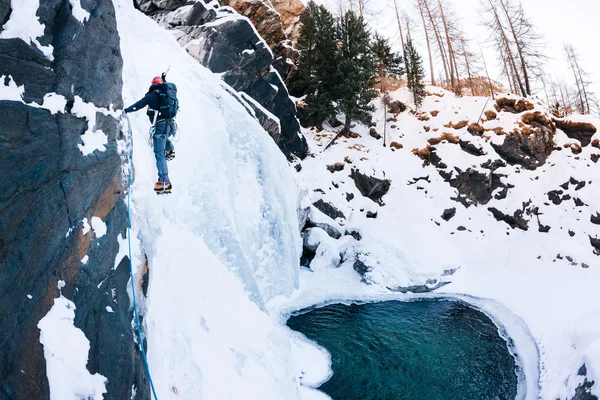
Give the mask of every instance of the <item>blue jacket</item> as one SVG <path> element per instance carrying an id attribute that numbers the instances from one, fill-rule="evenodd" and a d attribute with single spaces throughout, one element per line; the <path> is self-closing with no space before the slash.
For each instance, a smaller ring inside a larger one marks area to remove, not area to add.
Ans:
<path id="1" fill-rule="evenodd" d="M 150 85 L 149 90 L 143 98 L 124 110 L 127 113 L 134 112 L 148 106 L 147 114 L 149 118 L 151 123 L 154 122 L 154 116 L 155 110 L 159 110 L 161 103 L 159 86 L 162 84 Z M 156 121 L 162 120 L 167 118 L 161 117 L 159 113 Z"/>

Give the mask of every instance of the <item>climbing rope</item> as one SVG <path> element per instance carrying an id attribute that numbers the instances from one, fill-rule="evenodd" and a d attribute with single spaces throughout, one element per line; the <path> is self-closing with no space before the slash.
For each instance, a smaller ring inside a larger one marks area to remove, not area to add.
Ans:
<path id="1" fill-rule="evenodd" d="M 135 290 L 133 270 L 131 250 L 131 208 L 130 204 L 131 194 L 131 179 L 133 171 L 133 135 L 130 121 L 127 115 L 126 116 L 128 126 L 129 144 L 131 148 L 129 158 L 129 169 L 127 191 L 127 231 L 128 247 L 130 270 L 130 275 L 133 303 L 133 307 L 138 336 L 139 347 L 141 351 L 147 374 L 152 391 L 155 400 L 158 400 L 152 379 L 146 354 L 143 343 L 143 340 L 139 318 L 139 314 L 137 310 L 136 294 Z"/>

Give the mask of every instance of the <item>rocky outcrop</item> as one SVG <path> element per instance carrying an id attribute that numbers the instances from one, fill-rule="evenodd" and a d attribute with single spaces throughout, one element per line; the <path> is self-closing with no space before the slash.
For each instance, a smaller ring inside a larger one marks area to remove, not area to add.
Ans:
<path id="1" fill-rule="evenodd" d="M 518 164 L 529 170 L 534 170 L 538 167 L 544 164 L 546 160 L 552 152 L 554 148 L 554 135 L 556 131 L 556 127 L 553 122 L 540 112 L 527 113 L 522 116 L 522 122 L 518 123 L 520 128 L 515 130 L 507 135 L 502 145 L 491 144 L 498 155 L 511 164 Z"/>
<path id="2" fill-rule="evenodd" d="M 37 324 L 48 313 L 59 293 L 56 282 L 63 280 L 62 294 L 76 304 L 74 325 L 83 331 L 90 343 L 88 369 L 91 374 L 98 373 L 107 378 L 108 398 L 119 399 L 131 398 L 132 386 L 140 393 L 150 393 L 131 328 L 132 317 L 126 288 L 129 278 L 129 267 L 126 259 L 114 268 L 119 245 L 116 237 L 126 233 L 126 216 L 121 179 L 121 159 L 116 149 L 120 128 L 115 118 L 98 113 L 95 129 L 102 130 L 107 136 L 106 150 L 85 157 L 77 146 L 82 143 L 81 136 L 87 129 L 87 121 L 70 114 L 75 95 L 100 108 L 121 107 L 121 77 L 122 61 L 113 5 L 110 0 L 82 2 L 91 17 L 83 24 L 72 16 L 70 2 L 51 0 L 44 2 L 36 12 L 40 22 L 45 25 L 44 36 L 37 38 L 42 46 L 53 45 L 53 60 L 47 59 L 38 48 L 19 39 L 0 39 L 0 70 L 24 88 L 23 102 L 42 104 L 45 94 L 53 92 L 66 97 L 66 111 L 56 113 L 18 101 L 0 101 L 0 169 L 5 187 L 0 195 L 0 355 L 0 398 L 15 400 L 49 399 L 49 391 L 44 354 Z M 106 224 L 107 232 L 104 236 L 82 231 L 82 220 L 98 217 Z M 0 19 L 2 23 L 9 17 L 10 0 L 0 0 Z M 106 306 L 111 306 L 114 313 L 106 313 Z M 87 264 L 81 261 L 87 255 Z"/>
<path id="3" fill-rule="evenodd" d="M 575 139 L 580 141 L 581 146 L 585 147 L 589 145 L 593 136 L 597 131 L 596 127 L 593 124 L 585 122 L 578 122 L 561 119 L 553 119 L 553 120 L 557 127 L 563 131 L 569 138 Z"/>
<path id="4" fill-rule="evenodd" d="M 285 35 L 294 42 L 296 42 L 299 36 L 300 26 L 300 17 L 305 8 L 303 2 L 299 0 L 271 0 L 271 3 L 281 17 L 281 21 Z"/>
<path id="5" fill-rule="evenodd" d="M 266 42 L 261 38 L 249 19 L 239 15 L 230 7 L 220 7 L 214 2 L 206 3 L 200 1 L 189 4 L 184 0 L 135 0 L 138 7 L 174 31 L 179 43 L 198 61 L 213 72 L 221 74 L 223 80 L 237 91 L 246 93 L 269 113 L 262 113 L 259 122 L 272 136 L 286 156 L 295 155 L 303 159 L 307 153 L 306 139 L 300 134 L 300 126 L 296 116 L 296 107 L 291 99 L 280 75 L 273 66 L 275 60 L 272 52 Z M 279 120 L 279 135 L 273 135 L 275 122 L 273 116 Z"/>
<path id="6" fill-rule="evenodd" d="M 286 40 L 286 36 L 283 30 L 282 24 L 280 16 L 271 3 L 267 0 L 221 0 L 220 3 L 223 6 L 229 6 L 236 10 L 239 14 L 246 16 L 250 19 L 261 37 L 265 40 L 271 49 L 277 46 L 281 41 Z"/>
<path id="7" fill-rule="evenodd" d="M 354 181 L 357 188 L 363 196 L 367 197 L 381 205 L 382 205 L 382 198 L 389 190 L 391 183 L 388 179 L 381 179 L 363 174 L 355 168 L 353 168 L 350 176 Z"/>
<path id="8" fill-rule="evenodd" d="M 304 4 L 299 0 L 270 1 L 266 0 L 223 0 L 220 5 L 229 6 L 250 19 L 263 39 L 268 43 L 274 54 L 273 66 L 281 75 L 285 81 L 297 68 L 299 53 L 295 46 L 299 34 L 300 22 L 300 16 L 304 10 Z"/>

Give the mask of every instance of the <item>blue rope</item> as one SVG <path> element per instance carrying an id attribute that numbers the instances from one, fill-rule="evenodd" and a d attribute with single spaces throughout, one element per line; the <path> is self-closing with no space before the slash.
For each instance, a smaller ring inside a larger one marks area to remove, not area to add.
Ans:
<path id="1" fill-rule="evenodd" d="M 133 301 L 133 306 L 138 336 L 139 345 L 145 365 L 147 374 L 151 387 L 153 395 L 155 400 L 158 400 L 152 379 L 149 366 L 147 359 L 145 350 L 143 345 L 143 341 L 136 300 L 133 271 L 131 249 L 131 210 L 130 206 L 131 192 L 131 178 L 133 170 L 133 138 L 131 126 L 128 116 L 126 116 L 128 125 L 128 131 L 130 139 L 131 150 L 129 162 L 128 187 L 127 191 L 128 195 L 127 204 L 127 220 L 128 224 L 127 231 L 128 245 L 130 269 L 131 285 Z"/>

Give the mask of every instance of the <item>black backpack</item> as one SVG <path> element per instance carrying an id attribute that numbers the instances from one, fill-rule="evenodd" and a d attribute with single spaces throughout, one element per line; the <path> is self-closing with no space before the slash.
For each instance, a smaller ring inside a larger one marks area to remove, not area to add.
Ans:
<path id="1" fill-rule="evenodd" d="M 158 91 L 160 95 L 160 108 L 159 113 L 162 118 L 167 118 L 171 119 L 176 117 L 179 108 L 177 96 L 177 88 L 175 84 L 170 82 L 166 82 L 158 86 Z"/>

